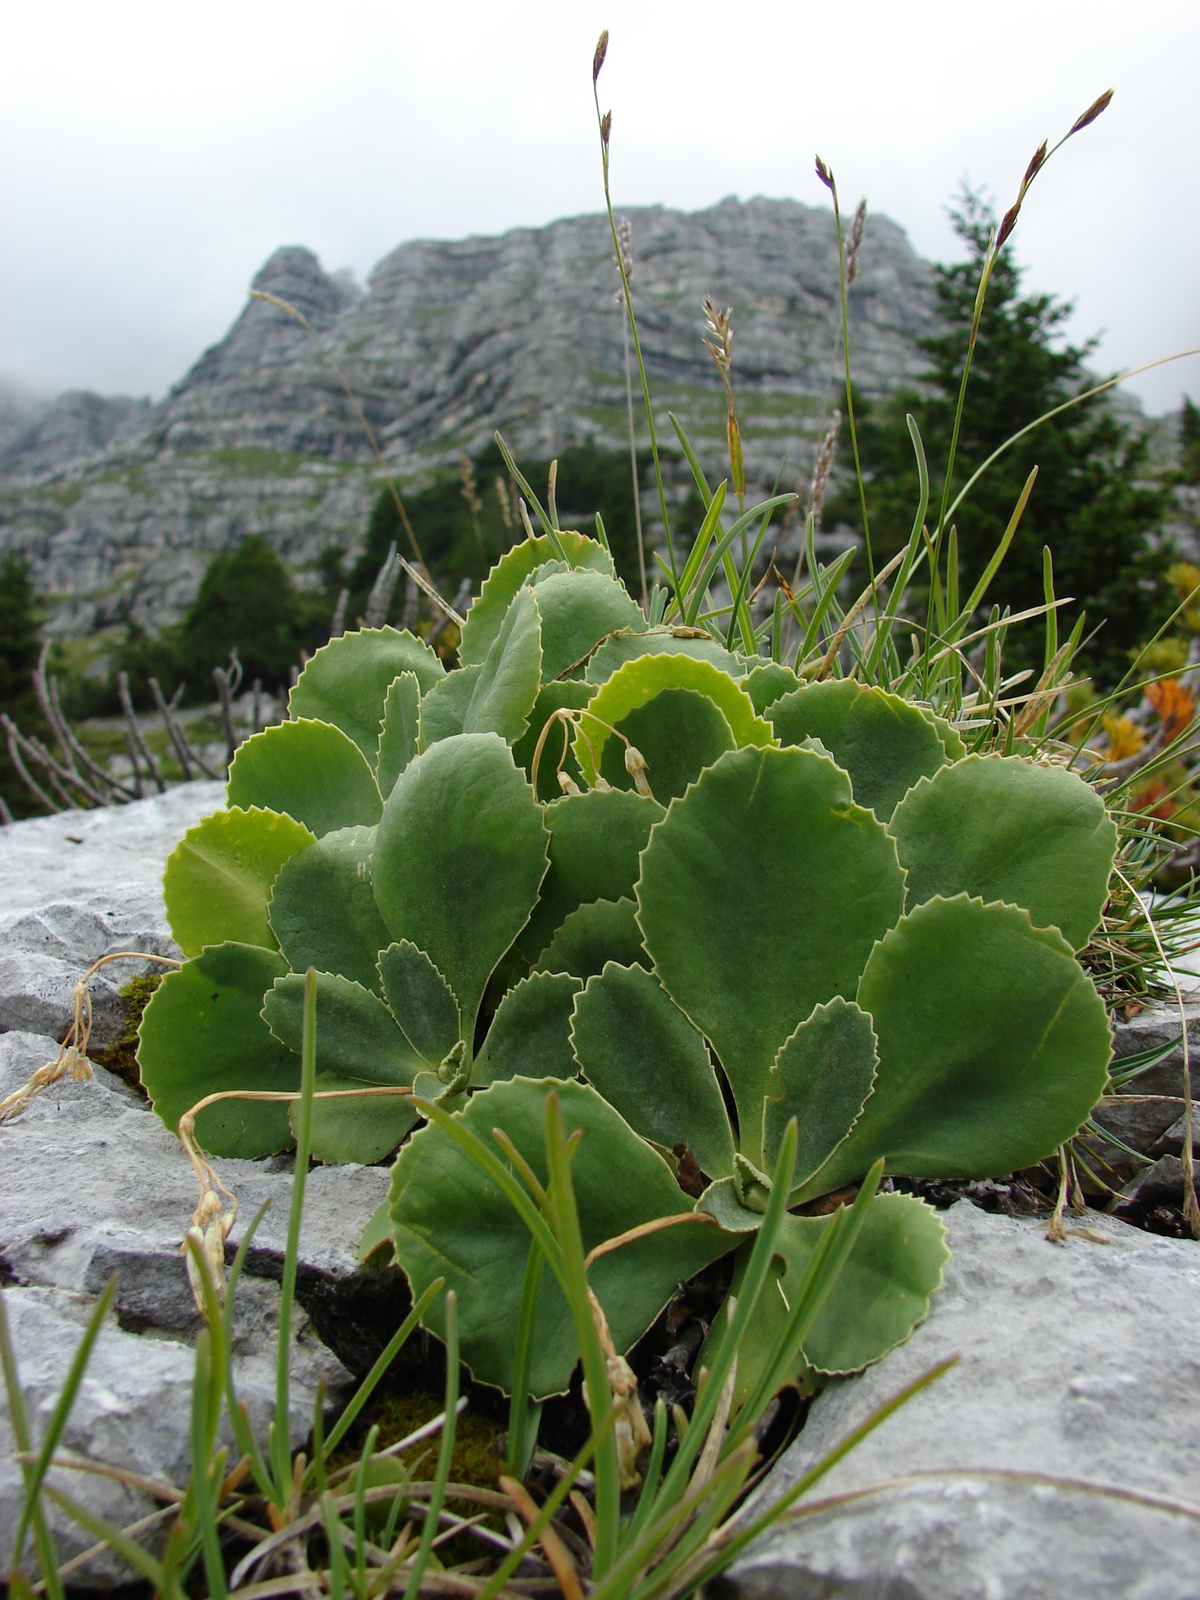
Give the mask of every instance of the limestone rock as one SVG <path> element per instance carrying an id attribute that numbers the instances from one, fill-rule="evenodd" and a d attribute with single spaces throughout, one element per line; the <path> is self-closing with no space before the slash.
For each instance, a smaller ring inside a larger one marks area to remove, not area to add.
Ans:
<path id="1" fill-rule="evenodd" d="M 161 885 L 164 860 L 190 826 L 223 803 L 223 785 L 206 781 L 177 786 L 166 793 L 121 807 L 66 813 L 25 821 L 0 830 L 0 1030 L 21 1028 L 62 1037 L 73 1013 L 73 988 L 82 973 L 100 956 L 123 950 L 179 956 L 166 922 Z M 123 961 L 102 969 L 90 983 L 94 1018 L 93 1043 L 102 1044 L 114 1037 L 124 1017 L 117 989 L 148 964 Z"/>
<path id="2" fill-rule="evenodd" d="M 1088 1215 L 1086 1223 L 1112 1237 L 1106 1246 L 1075 1237 L 1058 1247 L 1044 1241 L 1045 1222 L 989 1215 L 962 1201 L 946 1214 L 952 1255 L 929 1317 L 906 1344 L 860 1377 L 833 1383 L 814 1403 L 804 1430 L 766 1482 L 763 1503 L 780 1494 L 880 1404 L 943 1358 L 957 1353 L 960 1363 L 883 1424 L 809 1492 L 802 1505 L 845 1494 L 851 1499 L 785 1524 L 757 1542 L 724 1578 L 707 1586 L 709 1600 L 1043 1600 L 1068 1593 L 1096 1600 L 1187 1600 L 1195 1594 L 1200 1520 L 1167 1509 L 1069 1486 L 1025 1481 L 1021 1474 L 1038 1474 L 1199 1505 L 1200 1416 L 1189 1399 L 1200 1373 L 1200 1245 L 1145 1234 L 1106 1216 Z M 859 1493 L 899 1478 L 894 1487 Z"/>

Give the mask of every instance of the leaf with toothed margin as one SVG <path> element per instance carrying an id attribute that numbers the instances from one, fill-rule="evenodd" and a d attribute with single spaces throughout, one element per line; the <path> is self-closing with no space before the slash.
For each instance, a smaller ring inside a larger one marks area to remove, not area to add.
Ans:
<path id="1" fill-rule="evenodd" d="M 877 1063 L 876 1043 L 870 1017 L 855 1004 L 839 996 L 827 1004 L 818 1006 L 781 1047 L 772 1072 L 777 1092 L 768 1094 L 763 1106 L 763 1157 L 766 1168 L 773 1171 L 787 1124 L 793 1116 L 797 1119 L 799 1137 L 793 1185 L 798 1189 L 812 1179 L 855 1124 L 874 1085 Z"/>
<path id="2" fill-rule="evenodd" d="M 317 1061 L 319 1069 L 382 1085 L 410 1085 L 416 1072 L 428 1064 L 412 1050 L 410 1043 L 383 1002 L 374 993 L 336 974 L 316 973 L 317 994 Z M 290 1049 L 300 1052 L 304 975 L 292 972 L 276 980 L 262 1000 L 262 1015 L 272 1034 Z"/>
<path id="3" fill-rule="evenodd" d="M 268 920 L 268 904 L 278 872 L 291 857 L 315 841 L 311 832 L 289 816 L 259 808 L 244 811 L 236 808 L 214 813 L 189 830 L 168 859 L 164 874 L 164 894 L 171 931 L 186 956 L 197 956 L 203 947 L 230 940 L 275 949 L 277 942 Z"/>
<path id="4" fill-rule="evenodd" d="M 880 1058 L 875 1087 L 851 1133 L 803 1193 L 828 1192 L 862 1176 L 880 1155 L 893 1175 L 966 1179 L 1000 1175 L 1038 1163 L 1076 1132 L 1103 1091 L 1112 1046 L 1105 1004 L 1059 932 L 1034 928 L 1026 910 L 961 897 L 931 900 L 905 916 L 874 948 L 859 984 L 857 1002 L 872 1018 Z"/>
<path id="5" fill-rule="evenodd" d="M 633 781 L 624 766 L 625 742 L 608 731 L 614 727 L 634 744 L 648 762 L 648 781 L 656 799 L 663 803 L 680 793 L 727 749 L 773 743 L 771 725 L 757 716 L 752 703 L 740 686 L 710 662 L 682 655 L 652 654 L 626 663 L 594 694 L 575 732 L 574 752 L 588 784 L 594 784 L 598 773 L 616 788 L 631 789 Z"/>
<path id="6" fill-rule="evenodd" d="M 761 1168 L 762 1103 L 773 1088 L 771 1070 L 781 1045 L 818 1004 L 855 994 L 860 974 L 875 943 L 897 921 L 903 904 L 903 878 L 892 841 L 870 812 L 853 805 L 847 775 L 825 756 L 797 749 L 748 749 L 727 753 L 671 806 L 644 851 L 638 888 L 639 918 L 656 973 L 673 999 L 712 1043 L 725 1070 L 737 1106 L 742 1153 Z"/>
<path id="7" fill-rule="evenodd" d="M 416 1298 L 436 1276 L 458 1294 L 460 1350 L 477 1381 L 510 1387 L 518 1319 L 530 1233 L 507 1197 L 443 1129 L 431 1122 L 411 1135 L 392 1169 L 390 1198 L 396 1253 Z M 578 1082 L 513 1078 L 475 1093 L 458 1115 L 462 1124 L 502 1157 L 492 1131 L 501 1128 L 543 1184 L 547 1181 L 544 1143 L 546 1094 L 557 1093 L 567 1132 L 580 1131 L 570 1166 L 585 1252 L 656 1218 L 690 1214 L 691 1203 L 678 1187 L 666 1162 L 591 1088 Z M 660 1313 L 679 1283 L 728 1251 L 736 1242 L 710 1222 L 689 1221 L 642 1236 L 598 1258 L 588 1271 L 589 1284 L 604 1308 L 617 1351 L 626 1352 Z M 553 1272 L 542 1276 L 529 1388 L 535 1398 L 565 1391 L 579 1355 L 573 1318 Z M 442 1337 L 444 1296 L 437 1297 L 422 1321 Z"/>
<path id="8" fill-rule="evenodd" d="M 369 867 L 377 829 L 360 827 L 335 830 L 290 858 L 276 880 L 269 909 L 271 926 L 292 971 L 302 973 L 311 965 L 319 971 L 336 973 L 380 994 L 376 952 L 391 939 L 375 903 Z"/>
<path id="9" fill-rule="evenodd" d="M 378 969 L 385 999 L 415 1058 L 420 1060 L 428 1070 L 435 1071 L 459 1039 L 459 1011 L 456 999 L 441 974 L 428 956 L 409 941 L 399 941 L 378 952 Z"/>
<path id="10" fill-rule="evenodd" d="M 360 629 L 347 632 L 323 645 L 306 663 L 289 696 L 289 716 L 294 719 L 312 719 L 335 725 L 354 741 L 373 768 L 376 762 L 386 695 L 390 686 L 400 673 L 413 672 L 424 694 L 445 676 L 445 669 L 434 651 L 411 633 L 385 626 L 377 629 Z"/>
<path id="11" fill-rule="evenodd" d="M 210 947 L 165 978 L 148 1003 L 139 1028 L 138 1060 L 143 1084 L 159 1117 L 175 1133 L 181 1116 L 207 1095 L 234 1090 L 296 1092 L 300 1081 L 300 1058 L 274 1038 L 260 1016 L 264 991 L 287 972 L 285 959 L 275 952 L 231 941 Z M 286 1103 L 229 1099 L 204 1109 L 196 1118 L 196 1136 L 201 1146 L 213 1156 L 255 1158 L 292 1146 Z"/>
<path id="12" fill-rule="evenodd" d="M 530 590 L 521 590 L 513 600 L 482 663 L 463 716 L 463 733 L 497 732 L 511 745 L 524 734 L 541 685 L 542 656 L 541 625 L 538 604 Z"/>
<path id="13" fill-rule="evenodd" d="M 650 973 L 640 966 L 609 963 L 598 976 L 593 976 L 575 1001 L 571 1035 L 574 1055 L 588 1080 L 642 1137 L 668 1150 L 685 1141 L 704 1172 L 715 1179 L 731 1173 L 735 1145 L 722 1094 L 703 1039 Z"/>
<path id="14" fill-rule="evenodd" d="M 931 1297 L 941 1285 L 943 1268 L 949 1257 L 944 1226 L 932 1207 L 913 1196 L 890 1193 L 873 1198 L 863 1229 L 804 1342 L 794 1369 L 782 1375 L 781 1384 L 795 1383 L 810 1391 L 816 1375 L 849 1374 L 872 1364 L 909 1337 L 914 1327 L 927 1315 Z M 806 1217 L 788 1214 L 782 1220 L 773 1261 L 773 1270 L 739 1348 L 734 1404 L 743 1404 L 773 1357 L 808 1266 L 832 1220 L 832 1216 Z M 739 1251 L 731 1293 L 737 1295 L 753 1241 L 749 1239 Z M 725 1329 L 719 1317 L 709 1335 L 709 1346 Z M 697 1365 L 709 1358 L 707 1346 L 701 1353 Z"/>
<path id="15" fill-rule="evenodd" d="M 419 751 L 421 727 L 421 686 L 415 674 L 404 671 L 388 687 L 377 751 L 377 780 L 383 799 L 390 793 L 396 778 Z"/>
<path id="16" fill-rule="evenodd" d="M 636 906 L 631 898 L 616 900 L 597 900 L 581 906 L 567 916 L 533 970 L 549 972 L 567 972 L 582 980 L 601 972 L 607 962 L 614 961 L 622 965 L 638 964 L 648 969 L 650 964 L 636 919 Z"/>
<path id="17" fill-rule="evenodd" d="M 583 987 L 581 980 L 565 972 L 532 974 L 509 991 L 498 1008 L 472 1070 L 472 1082 L 479 1086 L 518 1076 L 529 1078 L 568 1078 L 574 1076 L 577 1069 L 571 1050 L 569 1029 L 574 998 Z"/>
<path id="18" fill-rule="evenodd" d="M 424 696 L 420 710 L 420 749 L 425 751 L 437 743 L 463 732 L 463 724 L 473 691 L 482 670 L 480 665 L 462 667 L 450 673 Z"/>
<path id="19" fill-rule="evenodd" d="M 639 857 L 648 842 L 652 826 L 665 815 L 662 805 L 631 792 L 592 790 L 583 794 L 562 797 L 545 807 L 544 820 L 549 833 L 549 869 L 542 883 L 539 900 L 517 943 L 529 961 L 535 961 L 568 915 L 581 905 L 602 899 L 615 900 L 632 896 L 639 871 Z"/>
<path id="20" fill-rule="evenodd" d="M 799 688 L 799 681 L 796 675 L 790 668 L 774 662 L 761 662 L 748 671 L 742 685 L 760 716 L 766 715 L 768 707 L 783 695 Z"/>
<path id="21" fill-rule="evenodd" d="M 465 667 L 483 662 L 499 630 L 511 602 L 528 577 L 540 566 L 554 557 L 555 552 L 548 537 L 543 535 L 527 539 L 509 549 L 493 567 L 467 614 L 459 646 L 459 657 Z M 612 558 L 596 540 L 572 530 L 560 530 L 559 538 L 571 568 L 594 570 L 614 577 Z"/>
<path id="22" fill-rule="evenodd" d="M 312 1107 L 311 1152 L 315 1159 L 326 1164 L 375 1164 L 394 1150 L 419 1119 L 407 1100 L 399 1096 L 372 1095 L 359 1098 L 328 1100 L 314 1099 Z M 314 1088 L 318 1093 L 362 1090 L 374 1086 L 362 1080 L 321 1071 L 316 1076 Z M 298 1102 L 289 1107 L 290 1123 L 295 1134 L 299 1115 Z"/>
<path id="23" fill-rule="evenodd" d="M 542 621 L 542 681 L 547 684 L 583 662 L 602 640 L 619 631 L 644 632 L 646 624 L 641 610 L 619 580 L 595 571 L 553 573 L 537 583 L 534 591 Z"/>
<path id="24" fill-rule="evenodd" d="M 784 746 L 800 745 L 808 738 L 818 738 L 838 765 L 849 773 L 856 803 L 874 811 L 878 820 L 886 824 L 900 801 L 919 779 L 935 772 L 946 763 L 946 751 L 937 727 L 920 709 L 893 694 L 845 679 L 811 684 L 776 699 L 766 712 Z"/>
<path id="25" fill-rule="evenodd" d="M 734 679 L 743 678 L 746 667 L 737 656 L 726 650 L 708 635 L 681 635 L 668 627 L 614 636 L 601 644 L 590 659 L 585 673 L 586 681 L 595 686 L 602 685 L 626 662 L 649 655 L 666 654 L 707 661 Z"/>
<path id="26" fill-rule="evenodd" d="M 909 910 L 938 894 L 947 899 L 961 892 L 1025 907 L 1036 927 L 1056 927 L 1077 951 L 1085 945 L 1098 924 L 1107 895 L 1118 833 L 1103 800 L 1085 780 L 1061 766 L 1040 766 L 1016 757 L 970 756 L 917 785 L 898 808 L 889 826 L 907 874 L 907 905 Z"/>
<path id="27" fill-rule="evenodd" d="M 547 867 L 547 834 L 541 812 L 523 773 L 515 766 L 509 746 L 495 733 L 458 735 L 431 746 L 401 773 L 384 808 L 374 851 L 373 877 L 376 902 L 394 940 L 408 940 L 429 956 L 455 995 L 461 1011 L 460 1035 L 471 1046 L 480 1002 L 490 974 L 528 918 Z"/>
<path id="28" fill-rule="evenodd" d="M 227 790 L 228 805 L 247 809 L 258 806 L 285 813 L 308 828 L 318 838 L 335 829 L 358 825 L 370 827 L 379 822 L 381 800 L 372 770 L 358 746 L 337 727 L 320 721 L 290 720 L 254 735 L 239 746 L 230 769 Z"/>

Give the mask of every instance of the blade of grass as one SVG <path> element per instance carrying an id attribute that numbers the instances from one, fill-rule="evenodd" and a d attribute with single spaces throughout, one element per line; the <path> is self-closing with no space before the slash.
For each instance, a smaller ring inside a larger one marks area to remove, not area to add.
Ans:
<path id="1" fill-rule="evenodd" d="M 297 1278 L 298 1251 L 311 1142 L 313 1097 L 316 1068 L 316 971 L 310 966 L 305 975 L 302 1005 L 301 1092 L 289 1220 L 281 1285 L 277 1346 L 275 1414 L 268 1428 L 268 1453 L 274 1475 L 274 1501 L 281 1511 L 289 1504 L 293 1488 L 290 1437 L 290 1392 L 291 1318 Z"/>
<path id="2" fill-rule="evenodd" d="M 18 1452 L 27 1455 L 31 1453 L 31 1440 L 17 1363 L 9 1329 L 3 1291 L 0 1291 L 0 1366 L 2 1366 L 9 1411 L 9 1424 Z M 58 1571 L 55 1549 L 47 1526 L 39 1492 L 34 1492 L 32 1523 L 40 1567 L 49 1600 L 64 1600 L 64 1590 Z M 31 1463 L 22 1462 L 22 1473 L 28 1493 L 33 1468 Z M 19 1551 L 14 1547 L 9 1568 L 15 1572 L 19 1558 Z"/>
<path id="3" fill-rule="evenodd" d="M 445 1415 L 433 1485 L 427 1504 L 418 1551 L 412 1562 L 403 1600 L 415 1600 L 429 1559 L 450 1475 L 456 1432 L 459 1379 L 459 1352 L 457 1326 L 457 1296 L 453 1290 L 447 1290 L 444 1303 L 444 1341 L 446 1349 Z"/>
<path id="4" fill-rule="evenodd" d="M 536 1241 L 531 1238 L 523 1283 L 514 1351 L 512 1386 L 509 1414 L 508 1447 L 508 1464 L 514 1477 L 523 1483 L 536 1440 L 538 1419 L 541 1408 L 529 1395 L 529 1378 L 532 1366 L 538 1304 L 545 1259 Z"/>
<path id="5" fill-rule="evenodd" d="M 517 465 L 512 453 L 500 433 L 497 430 L 494 436 L 508 470 L 522 491 L 528 503 L 532 506 L 544 533 L 549 539 L 558 559 L 568 560 L 567 554 L 558 531 L 537 496 Z"/>
<path id="6" fill-rule="evenodd" d="M 156 1595 L 171 1596 L 175 1588 L 167 1581 L 163 1566 L 140 1545 L 107 1520 L 56 1487 L 47 1484 L 44 1493 L 62 1508 L 73 1520 L 124 1559 L 130 1567 L 152 1585 Z"/>

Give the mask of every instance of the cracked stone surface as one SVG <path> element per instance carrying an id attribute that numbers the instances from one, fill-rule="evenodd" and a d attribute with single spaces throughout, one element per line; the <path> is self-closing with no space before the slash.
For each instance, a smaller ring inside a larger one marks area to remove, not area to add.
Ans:
<path id="1" fill-rule="evenodd" d="M 708 1586 L 708 1600 L 1035 1600 L 1074 1594 L 1093 1600 L 1194 1600 L 1200 1559 L 1200 1520 L 1158 1507 L 1066 1486 L 1022 1481 L 1020 1473 L 1074 1480 L 1200 1505 L 1200 1414 L 1194 1401 L 1200 1379 L 1200 1245 L 1150 1235 L 1106 1216 L 1088 1214 L 1085 1224 L 1110 1236 L 1107 1246 L 1075 1236 L 1057 1247 L 1044 1241 L 1045 1221 L 989 1215 L 962 1201 L 946 1213 L 952 1256 L 929 1318 L 903 1346 L 858 1378 L 833 1383 L 815 1402 L 804 1430 L 767 1481 L 766 1500 L 781 1494 L 876 1407 L 941 1360 L 957 1353 L 961 1362 L 886 1421 L 810 1492 L 803 1504 L 841 1495 L 859 1496 L 766 1534 L 723 1579 Z M 878 1494 L 859 1492 L 897 1478 L 902 1481 Z"/>
<path id="2" fill-rule="evenodd" d="M 201 780 L 123 807 L 64 813 L 0 828 L 0 1030 L 25 1029 L 61 1038 L 72 1017 L 74 983 L 98 957 L 123 950 L 179 956 L 166 921 L 160 882 L 165 860 L 184 833 L 205 815 L 224 804 L 224 785 Z M 92 980 L 93 1044 L 102 1045 L 117 1035 L 124 1015 L 117 990 L 134 975 L 151 969 L 147 963 L 121 962 L 104 969 Z"/>

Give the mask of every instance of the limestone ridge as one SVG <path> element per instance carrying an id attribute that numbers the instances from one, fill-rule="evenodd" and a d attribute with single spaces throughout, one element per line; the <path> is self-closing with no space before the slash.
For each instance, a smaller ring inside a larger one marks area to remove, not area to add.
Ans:
<path id="1" fill-rule="evenodd" d="M 267 303 L 251 300 L 230 330 L 156 406 L 105 414 L 110 431 L 84 429 L 74 458 L 63 427 L 0 435 L 0 551 L 25 550 L 40 589 L 56 598 L 53 631 L 77 634 L 132 616 L 151 627 L 180 615 L 211 553 L 258 532 L 299 567 L 332 541 L 351 549 L 361 537 L 379 473 L 333 368 L 346 372 L 392 469 L 409 483 L 482 447 L 499 426 L 521 452 L 544 457 L 575 441 L 620 448 L 625 444 L 625 397 L 620 312 L 607 218 L 597 213 L 491 237 L 405 243 L 378 263 L 365 291 L 324 271 L 312 252 L 294 245 L 274 252 L 253 285 L 288 300 L 308 317 L 313 334 Z M 634 294 L 662 431 L 673 445 L 664 412 L 675 410 L 715 472 L 724 456 L 724 409 L 719 378 L 700 339 L 703 295 L 734 307 L 735 380 L 751 484 L 767 490 L 786 459 L 788 479 L 807 473 L 824 413 L 838 398 L 837 257 L 832 215 L 794 202 L 755 198 L 688 214 L 659 207 L 633 209 Z M 872 217 L 849 307 L 855 379 L 873 397 L 915 377 L 926 364 L 916 341 L 935 329 L 933 273 L 893 222 Z"/>

